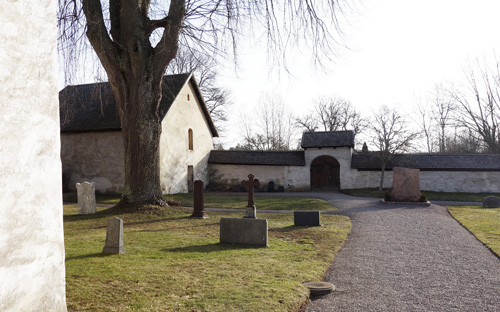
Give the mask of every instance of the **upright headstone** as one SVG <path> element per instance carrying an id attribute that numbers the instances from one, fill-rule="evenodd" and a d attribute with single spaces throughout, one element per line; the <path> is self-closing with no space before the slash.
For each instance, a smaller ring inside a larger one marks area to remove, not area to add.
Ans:
<path id="1" fill-rule="evenodd" d="M 500 198 L 495 196 L 488 196 L 483 198 L 483 207 L 488 208 L 500 208 Z"/>
<path id="2" fill-rule="evenodd" d="M 93 214 L 97 213 L 96 208 L 95 187 L 94 182 L 84 182 L 82 183 L 77 183 L 76 186 L 77 190 L 78 206 L 78 214 Z"/>
<path id="3" fill-rule="evenodd" d="M 415 202 L 419 201 L 420 197 L 420 186 L 419 177 L 420 169 L 414 169 L 395 167 L 393 170 L 393 179 L 391 195 L 391 201 L 402 201 Z"/>
<path id="4" fill-rule="evenodd" d="M 254 203 L 254 187 L 256 187 L 260 186 L 260 184 L 258 180 L 254 180 L 254 176 L 255 175 L 252 174 L 248 175 L 249 180 L 247 181 L 242 181 L 242 185 L 248 189 L 248 204 L 245 210 L 245 214 L 244 218 L 251 218 L 255 219 L 256 217 L 256 207 Z"/>
<path id="5" fill-rule="evenodd" d="M 123 219 L 116 217 L 112 217 L 114 218 L 109 219 L 107 227 L 106 239 L 105 246 L 102 252 L 109 254 L 121 254 L 125 253 L 123 241 Z"/>
<path id="6" fill-rule="evenodd" d="M 202 180 L 198 180 L 194 181 L 194 209 L 191 218 L 199 218 L 204 219 L 209 217 L 205 214 L 204 207 L 204 184 Z"/>

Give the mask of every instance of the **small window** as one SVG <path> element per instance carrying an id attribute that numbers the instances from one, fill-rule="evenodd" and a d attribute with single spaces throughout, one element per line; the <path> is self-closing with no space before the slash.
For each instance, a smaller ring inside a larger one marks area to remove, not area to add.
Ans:
<path id="1" fill-rule="evenodd" d="M 193 150 L 193 131 L 194 130 L 190 129 L 188 131 L 188 138 L 189 150 Z"/>
<path id="2" fill-rule="evenodd" d="M 187 94 L 187 101 L 190 101 L 190 94 Z"/>

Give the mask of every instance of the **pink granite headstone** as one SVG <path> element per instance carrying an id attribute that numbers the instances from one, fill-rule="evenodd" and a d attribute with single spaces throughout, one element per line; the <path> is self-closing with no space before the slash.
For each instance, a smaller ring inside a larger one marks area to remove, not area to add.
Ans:
<path id="1" fill-rule="evenodd" d="M 393 178 L 391 196 L 391 201 L 419 201 L 420 197 L 420 186 L 419 177 L 420 169 L 414 169 L 395 167 L 393 170 Z"/>

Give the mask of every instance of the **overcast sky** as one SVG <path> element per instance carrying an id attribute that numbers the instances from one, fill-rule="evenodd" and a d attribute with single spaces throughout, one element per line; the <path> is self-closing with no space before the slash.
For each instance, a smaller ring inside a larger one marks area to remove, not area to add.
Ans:
<path id="1" fill-rule="evenodd" d="M 310 65 L 308 56 L 290 66 L 292 77 L 282 72 L 280 76 L 269 74 L 263 47 L 256 45 L 252 48 L 241 46 L 239 59 L 240 65 L 237 76 L 231 66 L 220 70 L 221 77 L 220 82 L 231 91 L 234 104 L 230 111 L 229 128 L 233 134 L 239 131 L 239 115 L 257 103 L 263 91 L 282 97 L 295 114 L 303 114 L 312 108 L 312 100 L 320 95 L 339 96 L 349 100 L 357 107 L 369 115 L 372 109 L 384 104 L 397 106 L 409 112 L 415 101 L 415 94 L 428 94 L 436 83 L 458 81 L 462 76 L 462 71 L 469 59 L 491 57 L 495 52 L 500 54 L 500 0 L 365 0 L 356 17 L 351 19 L 352 25 L 344 28 L 349 49 L 338 48 L 338 56 L 327 72 Z M 236 135 L 230 135 L 225 141 L 225 147 L 236 146 Z"/>

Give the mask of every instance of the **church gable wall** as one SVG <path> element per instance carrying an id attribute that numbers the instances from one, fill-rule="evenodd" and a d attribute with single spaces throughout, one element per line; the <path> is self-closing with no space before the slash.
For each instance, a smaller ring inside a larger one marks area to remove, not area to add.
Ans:
<path id="1" fill-rule="evenodd" d="M 191 83 L 187 83 L 180 92 L 165 117 L 162 123 L 162 135 L 160 144 L 161 172 L 161 184 L 163 192 L 167 194 L 188 192 L 188 166 L 193 166 L 193 180 L 203 180 L 205 185 L 209 183 L 208 166 L 208 159 L 210 152 L 213 148 L 213 140 L 211 131 L 194 91 Z M 192 149 L 190 149 L 189 142 L 189 129 L 192 129 Z"/>

